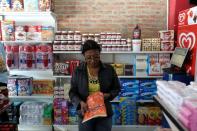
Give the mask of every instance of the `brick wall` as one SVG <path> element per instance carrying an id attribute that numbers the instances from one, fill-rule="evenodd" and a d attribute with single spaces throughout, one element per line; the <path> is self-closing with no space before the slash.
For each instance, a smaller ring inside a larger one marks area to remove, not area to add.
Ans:
<path id="1" fill-rule="evenodd" d="M 166 14 L 167 4 L 167 0 L 55 0 L 55 12 L 58 17 L 58 24 L 59 30 L 79 30 L 84 33 L 88 33 L 113 32 L 120 32 L 126 37 L 130 37 L 132 31 L 136 24 L 139 24 L 142 30 L 142 37 L 153 37 L 157 36 L 157 31 L 159 30 L 166 29 L 167 13 Z"/>

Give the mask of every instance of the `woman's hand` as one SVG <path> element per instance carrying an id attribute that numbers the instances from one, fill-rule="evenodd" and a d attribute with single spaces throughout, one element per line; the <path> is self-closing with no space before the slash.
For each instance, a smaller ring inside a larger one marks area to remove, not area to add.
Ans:
<path id="1" fill-rule="evenodd" d="M 88 107 L 86 103 L 82 101 L 80 102 L 81 108 L 81 112 L 83 116 L 88 109 Z"/>

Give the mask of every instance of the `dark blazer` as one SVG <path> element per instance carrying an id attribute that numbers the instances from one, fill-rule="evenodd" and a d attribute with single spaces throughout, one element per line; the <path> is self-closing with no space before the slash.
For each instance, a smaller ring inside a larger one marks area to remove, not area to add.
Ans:
<path id="1" fill-rule="evenodd" d="M 105 104 L 108 116 L 112 116 L 113 114 L 113 113 L 110 101 L 114 99 L 118 94 L 120 90 L 120 85 L 119 80 L 115 71 L 111 65 L 100 62 L 100 69 L 98 75 L 98 77 L 100 85 L 100 91 L 104 93 L 108 93 L 110 94 L 110 98 L 106 100 L 105 99 Z M 79 109 L 80 111 L 80 101 L 82 101 L 86 102 L 86 100 L 89 94 L 88 83 L 87 67 L 86 63 L 81 63 L 80 66 L 77 67 L 72 75 L 71 82 L 71 88 L 69 92 L 69 96 L 72 102 L 78 111 Z"/>

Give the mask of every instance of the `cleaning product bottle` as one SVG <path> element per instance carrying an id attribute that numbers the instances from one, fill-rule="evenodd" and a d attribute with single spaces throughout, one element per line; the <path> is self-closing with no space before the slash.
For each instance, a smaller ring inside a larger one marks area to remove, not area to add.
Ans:
<path id="1" fill-rule="evenodd" d="M 133 39 L 140 39 L 141 37 L 141 30 L 138 24 L 137 24 L 135 28 L 133 30 Z"/>

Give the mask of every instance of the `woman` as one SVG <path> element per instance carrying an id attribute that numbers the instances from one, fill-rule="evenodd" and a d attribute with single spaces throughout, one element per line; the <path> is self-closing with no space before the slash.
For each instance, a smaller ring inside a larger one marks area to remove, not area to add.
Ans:
<path id="1" fill-rule="evenodd" d="M 95 41 L 91 40 L 87 40 L 82 47 L 82 53 L 85 59 L 85 62 L 80 64 L 80 66 L 76 68 L 72 76 L 71 83 L 71 88 L 69 92 L 69 96 L 72 102 L 76 107 L 76 108 L 79 113 L 79 131 L 111 131 L 112 125 L 112 117 L 113 113 L 110 101 L 114 99 L 118 94 L 120 90 L 120 86 L 118 78 L 116 73 L 112 66 L 101 62 L 100 57 L 101 48 L 100 47 Z M 99 91 L 103 93 L 107 112 L 107 117 L 104 117 L 94 118 L 86 122 L 82 123 L 83 116 L 85 112 L 86 112 L 88 107 L 87 108 L 86 100 L 89 95 L 98 91 Z"/>

